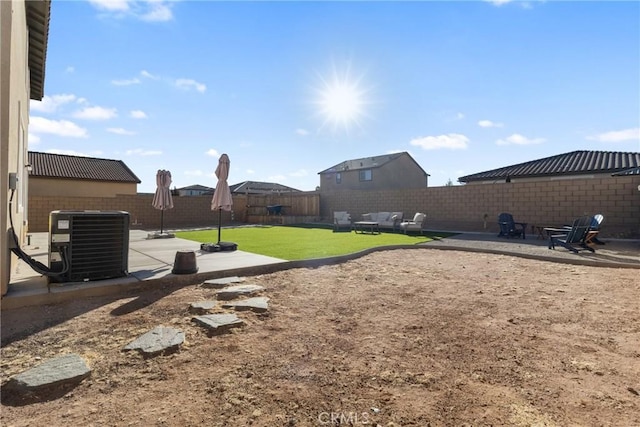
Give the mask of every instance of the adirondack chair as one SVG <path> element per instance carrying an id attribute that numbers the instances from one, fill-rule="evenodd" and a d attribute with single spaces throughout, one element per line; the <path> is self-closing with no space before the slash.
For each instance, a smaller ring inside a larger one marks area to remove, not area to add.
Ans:
<path id="1" fill-rule="evenodd" d="M 572 252 L 577 253 L 582 250 L 587 250 L 591 252 L 596 252 L 593 248 L 589 247 L 585 242 L 591 226 L 592 217 L 588 216 L 583 216 L 576 219 L 573 223 L 572 227 L 568 230 L 566 234 L 559 234 L 551 235 L 549 241 L 549 249 L 555 249 L 556 244 L 564 247 Z"/>
<path id="2" fill-rule="evenodd" d="M 601 214 L 597 214 L 592 217 L 590 225 L 590 231 L 585 240 L 586 245 L 591 243 L 600 245 L 604 245 L 606 243 L 600 240 L 599 240 L 595 232 L 599 232 L 601 225 L 604 220 L 604 216 Z"/>
<path id="3" fill-rule="evenodd" d="M 524 240 L 526 237 L 526 229 L 527 223 L 519 222 L 515 222 L 511 213 L 501 213 L 498 217 L 498 223 L 500 230 L 498 237 L 517 237 L 521 236 Z"/>

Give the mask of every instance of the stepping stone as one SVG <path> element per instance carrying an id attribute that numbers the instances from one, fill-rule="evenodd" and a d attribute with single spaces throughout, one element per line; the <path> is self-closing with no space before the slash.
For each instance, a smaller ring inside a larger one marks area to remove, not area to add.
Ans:
<path id="1" fill-rule="evenodd" d="M 201 286 L 205 288 L 209 288 L 220 289 L 232 283 L 240 283 L 245 280 L 236 276 L 231 277 L 212 279 L 204 281 Z"/>
<path id="2" fill-rule="evenodd" d="M 231 308 L 238 311 L 243 311 L 248 310 L 259 313 L 263 313 L 268 311 L 268 304 L 269 298 L 265 297 L 256 297 L 238 301 L 233 301 L 225 303 L 221 306 L 224 308 Z"/>
<path id="3" fill-rule="evenodd" d="M 142 353 L 149 356 L 165 352 L 171 352 L 176 351 L 185 339 L 185 335 L 183 331 L 171 327 L 159 326 L 142 335 L 127 345 L 123 349 L 124 351 L 133 350 L 137 350 Z"/>
<path id="4" fill-rule="evenodd" d="M 203 315 L 192 318 L 193 321 L 206 328 L 211 336 L 224 333 L 229 331 L 230 329 L 240 327 L 244 325 L 244 321 L 236 316 L 235 314 L 212 314 L 208 315 Z"/>
<path id="5" fill-rule="evenodd" d="M 42 398 L 46 398 L 45 394 L 50 391 L 52 394 L 55 389 L 67 391 L 73 386 L 77 385 L 85 378 L 91 375 L 91 370 L 80 356 L 76 354 L 69 354 L 50 359 L 37 366 L 12 377 L 5 385 L 7 391 L 11 390 L 11 398 L 15 399 Z"/>
<path id="6" fill-rule="evenodd" d="M 205 301 L 195 302 L 190 304 L 189 312 L 196 314 L 206 314 L 217 306 L 217 301 L 213 300 L 207 300 Z"/>
<path id="7" fill-rule="evenodd" d="M 249 284 L 247 285 L 238 285 L 225 288 L 217 291 L 217 298 L 221 300 L 231 300 L 243 296 L 249 296 L 264 290 L 264 287 L 257 285 L 253 285 Z"/>

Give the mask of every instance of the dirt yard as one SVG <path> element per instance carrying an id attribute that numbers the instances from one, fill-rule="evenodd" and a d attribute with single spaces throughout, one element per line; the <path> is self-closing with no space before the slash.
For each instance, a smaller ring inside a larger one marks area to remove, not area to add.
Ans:
<path id="1" fill-rule="evenodd" d="M 51 357 L 69 353 L 80 354 L 92 369 L 92 375 L 63 397 L 48 401 L 18 405 L 4 394 L 0 420 L 2 426 L 290 426 L 355 425 L 408 426 L 611 426 L 640 426 L 640 270 L 574 266 L 495 255 L 426 249 L 379 252 L 339 265 L 284 271 L 273 274 L 245 278 L 245 283 L 261 284 L 270 300 L 270 314 L 238 313 L 248 324 L 230 334 L 211 337 L 191 320 L 188 304 L 213 298 L 215 291 L 196 286 L 163 289 L 125 298 L 99 298 L 54 306 L 2 312 L 2 381 Z M 159 324 L 183 329 L 187 341 L 177 353 L 145 359 L 136 352 L 123 352 L 122 347 Z"/>

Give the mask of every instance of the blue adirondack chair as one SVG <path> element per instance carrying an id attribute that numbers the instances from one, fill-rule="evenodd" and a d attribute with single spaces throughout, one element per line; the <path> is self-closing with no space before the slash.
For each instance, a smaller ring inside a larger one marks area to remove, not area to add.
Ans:
<path id="1" fill-rule="evenodd" d="M 573 223 L 572 227 L 568 229 L 566 234 L 561 234 L 551 235 L 549 241 L 549 249 L 555 249 L 555 245 L 560 245 L 573 252 L 577 253 L 582 250 L 587 250 L 591 252 L 595 252 L 595 250 L 587 245 L 585 240 L 590 230 L 592 221 L 592 217 L 588 216 L 583 216 L 576 219 Z"/>
<path id="2" fill-rule="evenodd" d="M 592 217 L 590 227 L 590 231 L 599 231 L 603 221 L 604 221 L 604 216 L 601 214 L 597 214 Z M 598 239 L 597 235 L 593 234 L 590 238 L 588 237 L 586 243 L 592 243 L 600 245 L 604 245 L 606 243 Z"/>
<path id="3" fill-rule="evenodd" d="M 498 217 L 498 224 L 500 229 L 498 237 L 517 237 L 521 236 L 524 240 L 526 237 L 526 227 L 527 223 L 517 222 L 514 221 L 512 214 L 508 213 L 501 213 Z"/>

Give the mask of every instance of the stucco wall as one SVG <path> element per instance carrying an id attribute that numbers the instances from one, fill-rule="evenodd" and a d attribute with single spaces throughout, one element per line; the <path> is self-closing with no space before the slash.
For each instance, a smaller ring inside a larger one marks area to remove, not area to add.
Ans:
<path id="1" fill-rule="evenodd" d="M 29 177 L 29 196 L 80 197 L 114 197 L 118 195 L 135 195 L 137 192 L 137 183 L 106 182 L 82 180 L 63 179 L 36 177 Z"/>
<path id="2" fill-rule="evenodd" d="M 9 210 L 9 201 L 10 197 L 8 173 L 16 173 L 19 179 L 18 187 L 14 196 L 11 210 L 16 233 L 21 240 L 25 237 L 24 215 L 28 201 L 26 192 L 27 176 L 21 161 L 26 156 L 27 148 L 29 95 L 28 48 L 28 36 L 24 1 L 0 1 L 0 155 L 0 199 L 1 205 L 0 222 L 3 228 L 0 234 L 0 294 L 6 294 L 11 272 L 18 259 L 9 250 L 12 240 L 10 231 Z"/>

